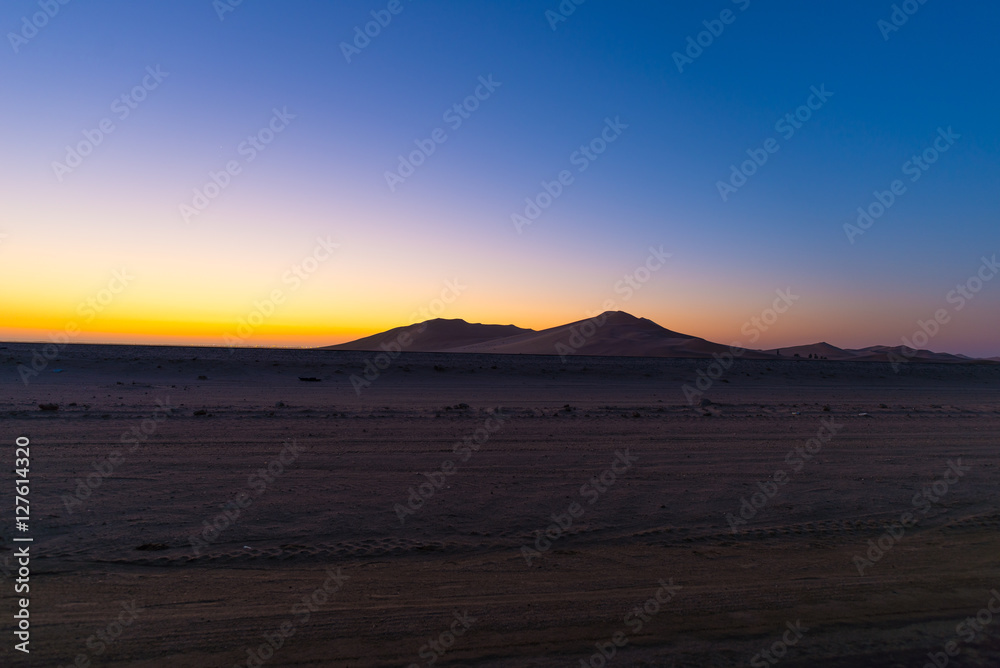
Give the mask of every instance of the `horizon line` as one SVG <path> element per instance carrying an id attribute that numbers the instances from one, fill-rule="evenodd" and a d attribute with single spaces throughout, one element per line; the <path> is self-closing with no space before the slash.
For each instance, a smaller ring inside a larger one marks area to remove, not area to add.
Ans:
<path id="1" fill-rule="evenodd" d="M 664 329 L 712 343 L 716 342 L 701 336 L 670 330 L 654 320 L 618 309 L 609 309 L 592 316 L 539 329 L 526 328 L 512 323 L 503 324 L 495 323 L 473 322 L 461 317 L 448 318 L 436 317 L 373 331 L 339 343 L 312 345 L 263 344 L 259 345 L 235 345 L 222 341 L 218 344 L 187 342 L 161 342 L 157 343 L 134 341 L 94 341 L 80 342 L 68 341 L 62 344 L 53 339 L 52 329 L 48 332 L 50 339 L 2 340 L 0 345 L 14 344 L 35 345 L 97 345 L 120 346 L 195 348 L 215 349 L 220 348 L 247 350 L 320 350 L 334 346 L 345 345 L 391 331 L 437 321 L 460 322 L 473 326 L 516 327 L 525 331 L 536 333 L 589 321 L 610 314 L 622 314 L 637 320 L 644 320 Z M 903 349 L 965 358 L 971 361 L 1000 359 L 1000 354 L 976 357 L 964 354 L 939 351 L 907 345 L 905 341 L 895 345 L 873 344 L 859 348 L 843 347 L 825 340 L 764 348 L 754 348 L 733 344 L 718 344 L 731 348 L 763 353 L 773 350 L 800 348 L 819 345 L 827 345 L 845 351 L 855 351 L 878 347 L 893 349 Z M 623 355 L 594 355 L 600 357 L 650 357 Z M 510 354 L 519 355 L 524 353 L 482 353 L 487 354 Z M 167 338 L 175 338 L 168 334 L 163 334 Z"/>

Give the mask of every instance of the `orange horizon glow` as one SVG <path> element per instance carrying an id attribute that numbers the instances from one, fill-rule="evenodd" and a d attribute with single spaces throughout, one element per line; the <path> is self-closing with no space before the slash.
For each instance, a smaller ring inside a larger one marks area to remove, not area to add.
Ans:
<path id="1" fill-rule="evenodd" d="M 36 312 L 23 317 L 28 326 L 0 325 L 0 341 L 12 343 L 46 344 L 51 343 L 201 347 L 273 348 L 308 349 L 345 343 L 395 328 L 412 324 L 419 320 L 399 321 L 387 317 L 377 318 L 377 324 L 366 324 L 360 321 L 333 327 L 316 320 L 296 323 L 276 318 L 249 329 L 246 316 L 233 320 L 178 321 L 130 319 L 125 317 L 96 319 L 88 325 L 83 317 L 63 319 L 50 315 L 39 317 Z M 666 322 L 659 318 L 624 308 L 620 309 L 638 317 L 645 317 L 668 329 L 721 344 L 761 350 L 812 344 L 824 341 L 841 348 L 859 348 L 872 345 L 899 345 L 899 339 L 882 337 L 858 342 L 858 335 L 834 331 L 825 336 L 818 336 L 801 328 L 798 336 L 787 327 L 779 332 L 762 332 L 758 341 L 753 341 L 741 333 L 741 324 L 718 316 L 711 319 L 700 313 L 698 317 L 674 318 L 679 322 Z M 470 317 L 461 314 L 443 313 L 438 316 L 444 319 L 462 319 L 472 323 L 514 325 L 538 331 L 583 320 L 597 313 L 597 308 L 583 313 L 561 317 L 536 315 L 522 319 Z M 943 340 L 927 347 L 937 352 L 953 352 Z"/>
<path id="2" fill-rule="evenodd" d="M 620 310 L 649 319 L 668 329 L 722 344 L 760 350 L 826 342 L 844 349 L 897 344 L 945 302 L 943 296 L 902 292 L 889 304 L 877 292 L 855 297 L 840 286 L 802 285 L 800 301 L 755 340 L 745 336 L 743 325 L 773 304 L 776 288 L 788 285 L 777 276 L 761 276 L 751 284 L 727 274 L 705 275 L 695 260 L 680 253 L 633 293 L 617 291 L 622 276 L 644 261 L 648 251 L 642 246 L 606 259 L 596 250 L 583 250 L 557 265 L 542 252 L 522 256 L 522 273 L 510 273 L 504 248 L 489 257 L 472 256 L 453 246 L 410 237 L 408 252 L 391 252 L 352 231 L 331 237 L 343 246 L 300 281 L 287 273 L 313 255 L 324 230 L 268 242 L 251 229 L 239 236 L 240 252 L 223 255 L 215 250 L 233 245 L 233 231 L 219 228 L 198 229 L 200 242 L 191 246 L 144 231 L 126 241 L 119 236 L 103 247 L 101 239 L 47 236 L 43 226 L 6 239 L 0 247 L 0 281 L 7 289 L 0 296 L 0 341 L 46 344 L 72 325 L 77 331 L 69 340 L 75 343 L 226 347 L 309 348 L 335 345 L 435 317 L 542 330 L 586 319 L 606 310 Z M 935 351 L 990 357 L 1000 354 L 990 336 L 994 326 L 987 298 L 979 297 L 925 347 Z M 27 248 L 45 248 L 43 255 L 24 252 Z M 127 276 L 124 290 L 114 276 Z M 246 329 L 251 318 L 258 318 L 258 325 Z M 457 280 L 462 289 L 448 291 Z"/>

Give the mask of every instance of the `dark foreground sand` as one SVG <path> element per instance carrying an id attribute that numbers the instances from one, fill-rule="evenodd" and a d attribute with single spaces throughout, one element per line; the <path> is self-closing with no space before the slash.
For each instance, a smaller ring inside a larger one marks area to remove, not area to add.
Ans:
<path id="1" fill-rule="evenodd" d="M 680 389 L 707 361 L 578 358 L 412 354 L 402 357 L 358 397 L 348 379 L 363 368 L 366 353 L 72 346 L 26 387 L 16 374 L 16 363 L 30 361 L 32 346 L 11 344 L 0 350 L 0 432 L 5 443 L 0 563 L 12 564 L 13 444 L 18 435 L 32 439 L 31 660 L 12 650 L 13 580 L 1 576 L 2 665 L 187 666 L 261 665 L 249 656 L 273 637 L 269 666 L 425 666 L 449 644 L 433 665 L 579 666 L 620 633 L 611 666 L 713 666 L 774 665 L 756 654 L 773 646 L 782 666 L 922 666 L 954 640 L 949 666 L 1000 666 L 1000 614 L 991 614 L 981 633 L 961 632 L 955 625 L 987 608 L 1000 586 L 1000 365 L 912 365 L 898 373 L 878 363 L 740 362 L 705 394 L 712 405 L 690 407 Z M 403 524 L 394 510 L 449 459 L 457 467 Z M 907 512 L 916 519 L 861 576 L 854 560 Z M 726 519 L 780 470 L 784 481 L 735 535 Z M 495 422 L 497 408 L 506 419 L 474 453 L 452 447 Z M 825 420 L 835 432 L 807 462 L 794 452 L 819 434 Z M 549 543 L 535 541 L 556 513 L 566 525 Z M 120 439 L 134 429 L 145 438 L 136 448 Z M 521 546 L 548 548 L 525 560 Z M 945 473 L 960 460 L 962 476 Z M 214 518 L 222 530 L 202 532 Z"/>

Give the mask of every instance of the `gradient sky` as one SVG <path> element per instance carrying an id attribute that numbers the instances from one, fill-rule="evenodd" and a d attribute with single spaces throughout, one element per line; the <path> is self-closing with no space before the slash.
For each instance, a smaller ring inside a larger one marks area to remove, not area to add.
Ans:
<path id="1" fill-rule="evenodd" d="M 558 11 L 559 1 L 489 3 L 400 0 L 401 11 L 348 63 L 341 46 L 390 1 L 246 0 L 220 15 L 221 0 L 68 2 L 36 32 L 23 25 L 41 10 L 37 0 L 7 0 L 0 9 L 2 106 L 0 179 L 0 340 L 38 341 L 76 325 L 73 341 L 222 344 L 275 289 L 285 300 L 240 339 L 247 345 L 318 345 L 335 343 L 410 322 L 455 280 L 465 287 L 440 316 L 542 329 L 591 316 L 607 303 L 687 334 L 750 345 L 741 326 L 772 304 L 776 289 L 790 288 L 801 299 L 750 347 L 765 348 L 826 340 L 843 348 L 898 343 L 942 307 L 951 317 L 927 348 L 979 356 L 999 356 L 1000 276 L 957 312 L 946 297 L 1000 249 L 997 223 L 1000 143 L 1000 5 L 929 0 L 885 39 L 877 22 L 890 19 L 893 2 L 712 1 L 679 3 L 587 1 L 553 29 L 545 11 Z M 534 223 L 517 232 L 510 218 L 564 169 L 575 179 Z M 844 228 L 897 178 L 908 190 L 852 244 Z M 724 202 L 716 184 L 772 137 L 781 148 Z M 384 175 L 439 127 L 448 136 L 415 172 L 391 192 Z M 179 208 L 233 159 L 242 169 L 204 211 L 186 221 Z M 914 183 L 903 165 L 949 127 L 961 137 Z M 608 117 L 629 125 L 583 173 L 571 159 L 575 151 L 600 135 Z M 630 299 L 614 287 L 647 259 L 651 245 L 673 255 Z M 75 169 L 58 177 L 53 166 L 107 118 L 116 126 Z M 775 125 L 821 86 L 834 94 L 787 140 Z M 674 57 L 726 9 L 732 22 L 680 73 Z M 491 76 L 501 85 L 454 131 L 443 116 Z M 268 125 L 276 108 L 296 117 L 250 162 L 240 144 Z M 119 99 L 158 67 L 168 75 L 122 120 Z M 320 237 L 340 246 L 296 283 L 287 273 L 313 253 Z M 118 294 L 102 293 L 121 269 L 134 276 Z M 111 297 L 98 311 L 86 303 Z"/>

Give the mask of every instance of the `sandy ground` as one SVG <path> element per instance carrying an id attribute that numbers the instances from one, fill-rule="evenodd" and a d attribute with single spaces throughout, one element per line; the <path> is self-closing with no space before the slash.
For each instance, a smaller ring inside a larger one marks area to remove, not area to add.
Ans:
<path id="1" fill-rule="evenodd" d="M 1000 600 L 1000 486 L 1000 365 L 910 365 L 897 373 L 879 363 L 741 361 L 711 385 L 705 406 L 690 406 L 680 388 L 708 368 L 706 360 L 576 358 L 564 365 L 558 357 L 407 354 L 356 395 L 350 379 L 371 355 L 353 352 L 70 346 L 26 387 L 15 365 L 30 362 L 32 346 L 10 343 L 0 349 L 0 430 L 5 447 L 0 564 L 13 564 L 13 448 L 18 435 L 31 438 L 31 661 L 12 648 L 13 579 L 0 576 L 4 666 L 255 666 L 306 666 L 601 666 L 600 644 L 614 666 L 924 666 L 936 652 L 952 666 L 1000 666 Z M 880 538 L 887 549 L 859 573 L 858 562 Z M 892 538 L 883 533 L 908 513 L 916 520 Z M 414 509 L 406 504 L 423 482 L 427 499 Z M 956 626 L 979 613 L 981 632 Z"/>

